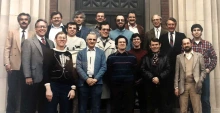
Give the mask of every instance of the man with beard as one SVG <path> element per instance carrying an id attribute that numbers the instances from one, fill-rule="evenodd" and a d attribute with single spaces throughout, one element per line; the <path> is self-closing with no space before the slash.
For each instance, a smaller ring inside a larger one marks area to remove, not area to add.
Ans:
<path id="1" fill-rule="evenodd" d="M 126 49 L 127 51 L 131 49 L 132 46 L 131 45 L 130 39 L 133 33 L 134 32 L 128 31 L 130 30 L 125 29 L 125 19 L 123 15 L 117 15 L 115 19 L 116 25 L 117 28 L 114 30 L 110 31 L 109 37 L 113 40 L 114 40 L 120 35 L 122 35 L 126 37 L 128 41 L 128 45 L 127 43 L 126 47 L 127 45 Z"/>
<path id="2" fill-rule="evenodd" d="M 100 11 L 96 13 L 96 18 L 95 19 L 97 23 L 90 29 L 95 32 L 98 37 L 100 37 L 99 29 L 100 25 L 100 23 L 104 22 L 106 20 L 105 15 L 105 13 L 101 11 Z"/>
<path id="3" fill-rule="evenodd" d="M 201 99 L 202 105 L 202 112 L 205 113 L 211 113 L 210 98 L 210 80 L 209 73 L 216 67 L 217 61 L 217 56 L 215 51 L 211 43 L 201 38 L 203 30 L 202 26 L 199 24 L 194 24 L 193 26 L 192 24 L 191 31 L 193 36 L 193 40 L 192 41 L 193 45 L 192 47 L 194 51 L 202 54 L 204 58 L 205 65 L 206 77 L 203 83 Z"/>
<path id="4" fill-rule="evenodd" d="M 202 54 L 195 52 L 192 49 L 192 40 L 189 38 L 184 38 L 182 41 L 182 46 L 184 50 L 184 53 L 177 55 L 175 71 L 174 87 L 176 96 L 179 96 L 180 112 L 181 113 L 187 113 L 188 107 L 188 101 L 190 98 L 190 102 L 191 101 L 194 113 L 202 113 L 201 102 L 200 97 L 201 99 L 202 88 L 202 84 L 205 78 L 206 74 L 204 60 Z"/>
<path id="5" fill-rule="evenodd" d="M 86 38 L 89 33 L 91 30 L 84 25 L 84 20 L 85 22 L 86 17 L 85 13 L 81 11 L 75 11 L 74 15 L 73 16 L 73 21 L 76 22 L 79 28 L 78 33 L 77 31 L 76 36 L 82 38 L 86 41 Z"/>

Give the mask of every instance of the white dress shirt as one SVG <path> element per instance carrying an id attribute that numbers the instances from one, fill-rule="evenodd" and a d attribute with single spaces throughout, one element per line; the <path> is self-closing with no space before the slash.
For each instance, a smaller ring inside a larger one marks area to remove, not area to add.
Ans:
<path id="1" fill-rule="evenodd" d="M 137 25 L 136 23 L 134 27 L 133 27 L 128 23 L 129 30 L 133 32 L 134 33 L 138 33 L 139 34 L 137 27 Z"/>
<path id="2" fill-rule="evenodd" d="M 62 29 L 63 24 L 61 23 L 59 27 L 55 27 L 52 23 L 51 28 L 49 32 L 49 39 L 54 42 L 55 46 L 56 46 L 55 40 L 54 40 L 57 33 L 63 30 Z"/>
<path id="3" fill-rule="evenodd" d="M 90 50 L 87 46 L 87 73 L 89 77 L 93 77 L 94 73 L 95 60 L 96 52 L 95 53 L 96 49 L 94 47 L 93 50 Z"/>
<path id="4" fill-rule="evenodd" d="M 193 54 L 193 50 L 190 51 L 192 52 L 187 53 L 186 54 L 184 50 L 184 56 L 189 60 L 192 58 Z"/>
<path id="5" fill-rule="evenodd" d="M 161 32 L 161 26 L 158 28 L 154 27 L 155 37 L 159 39 Z"/>
<path id="6" fill-rule="evenodd" d="M 175 43 L 175 36 L 176 32 L 174 31 L 172 35 L 173 37 L 173 46 Z M 168 32 L 169 44 L 170 42 L 170 32 Z"/>
<path id="7" fill-rule="evenodd" d="M 37 37 L 40 42 L 43 43 L 42 41 L 42 37 L 41 37 L 36 34 Z M 46 43 L 45 35 L 43 38 L 45 41 Z"/>

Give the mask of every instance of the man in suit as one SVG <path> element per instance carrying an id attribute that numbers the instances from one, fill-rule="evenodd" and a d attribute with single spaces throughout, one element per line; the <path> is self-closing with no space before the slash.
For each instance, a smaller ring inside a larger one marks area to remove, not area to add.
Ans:
<path id="1" fill-rule="evenodd" d="M 91 30 L 84 25 L 84 20 L 85 22 L 86 17 L 85 13 L 81 11 L 75 11 L 73 18 L 73 21 L 76 22 L 79 28 L 79 30 L 76 34 L 76 36 L 82 38 L 86 41 L 86 38 L 89 33 Z"/>
<path id="2" fill-rule="evenodd" d="M 54 43 L 52 41 L 45 37 L 45 35 L 47 31 L 47 23 L 46 21 L 42 19 L 38 19 L 35 24 L 35 28 L 36 34 L 33 38 L 28 39 L 23 42 L 22 51 L 22 63 L 25 80 L 24 91 L 22 91 L 22 96 L 25 100 L 22 104 L 27 107 L 27 111 L 21 111 L 21 113 L 35 113 L 36 109 L 36 105 L 38 108 L 38 113 L 43 113 L 44 108 L 45 94 L 44 82 L 47 78 L 48 80 L 47 69 L 47 54 L 50 49 L 54 47 Z"/>
<path id="3" fill-rule="evenodd" d="M 188 104 L 189 96 L 191 101 L 194 113 L 202 113 L 201 102 L 200 97 L 201 99 L 202 87 L 202 83 L 204 80 L 206 75 L 205 68 L 204 59 L 202 54 L 195 52 L 192 49 L 192 40 L 189 38 L 184 38 L 182 41 L 182 46 L 185 52 L 177 56 L 175 71 L 175 77 L 174 81 L 175 95 L 180 97 L 179 99 L 180 109 L 180 113 L 187 113 Z"/>
<path id="4" fill-rule="evenodd" d="M 48 26 L 48 29 L 46 33 L 45 37 L 50 39 L 51 40 L 55 43 L 55 36 L 58 32 L 63 31 L 65 33 L 66 33 L 66 29 L 64 25 L 62 23 L 62 15 L 59 11 L 56 11 L 52 12 L 50 16 L 51 22 L 52 24 Z"/>
<path id="5" fill-rule="evenodd" d="M 106 59 L 104 51 L 96 47 L 95 46 L 97 39 L 96 33 L 92 32 L 90 33 L 89 33 L 86 39 L 87 44 L 87 48 L 84 49 L 77 54 L 77 58 L 76 65 L 77 71 L 79 75 L 78 85 L 79 93 L 79 113 L 86 113 L 87 111 L 87 105 L 89 98 L 90 96 L 91 98 L 91 102 L 88 104 L 90 104 L 92 113 L 99 113 L 100 111 L 100 102 L 102 90 L 102 86 L 103 82 L 102 81 L 102 77 L 106 70 Z"/>
<path id="6" fill-rule="evenodd" d="M 6 113 L 15 113 L 17 105 L 17 102 L 19 102 L 18 106 L 19 105 L 20 105 L 20 93 L 21 84 L 23 77 L 23 73 L 21 63 L 21 46 L 24 40 L 28 38 L 31 38 L 34 34 L 34 32 L 28 30 L 27 28 L 31 21 L 31 17 L 29 14 L 25 13 L 21 13 L 17 16 L 17 20 L 20 26 L 20 28 L 15 30 L 10 30 L 8 33 L 8 37 L 6 38 L 4 50 L 4 65 L 6 70 L 8 74 L 8 89 L 7 104 Z"/>
<path id="7" fill-rule="evenodd" d="M 162 20 L 161 16 L 160 16 L 156 14 L 152 16 L 151 21 L 154 27 L 155 28 L 153 28 L 145 34 L 143 45 L 143 49 L 148 50 L 149 48 L 149 46 L 148 46 L 150 42 L 151 38 L 157 38 L 159 39 L 162 35 L 167 33 L 167 31 L 161 27 Z"/>
<path id="8" fill-rule="evenodd" d="M 172 110 L 173 107 L 177 107 L 178 106 L 177 99 L 174 94 L 173 91 L 174 80 L 175 70 L 176 56 L 181 53 L 182 49 L 181 45 L 182 43 L 182 39 L 184 39 L 186 37 L 184 33 L 182 33 L 175 31 L 175 30 L 177 23 L 176 19 L 172 17 L 171 17 L 167 20 L 166 25 L 168 29 L 168 33 L 165 34 L 160 37 L 159 39 L 161 43 L 161 51 L 167 53 L 168 56 L 170 60 L 170 65 L 171 69 L 169 78 L 168 83 L 168 85 L 170 85 L 168 89 L 168 92 L 174 95 L 169 96 L 169 102 L 167 102 L 167 107 L 171 109 L 170 110 Z M 173 104 L 175 105 L 172 105 Z M 171 113 L 171 111 L 170 112 Z"/>

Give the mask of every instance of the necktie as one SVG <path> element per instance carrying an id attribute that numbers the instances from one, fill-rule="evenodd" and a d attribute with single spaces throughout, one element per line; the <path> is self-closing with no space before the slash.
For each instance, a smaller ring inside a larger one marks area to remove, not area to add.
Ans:
<path id="1" fill-rule="evenodd" d="M 173 48 L 173 32 L 170 32 L 170 44 Z"/>
<path id="2" fill-rule="evenodd" d="M 23 43 L 25 39 L 25 33 L 24 35 L 25 31 L 26 30 L 22 30 L 22 34 L 21 43 Z"/>
<path id="3" fill-rule="evenodd" d="M 158 61 L 158 54 L 160 53 L 156 52 L 158 53 L 153 53 L 154 55 L 152 61 L 152 65 L 155 65 L 153 66 L 157 65 Z"/>
<path id="4" fill-rule="evenodd" d="M 159 29 L 158 28 L 156 29 L 157 33 L 157 38 L 159 39 L 158 33 Z"/>
<path id="5" fill-rule="evenodd" d="M 45 40 L 42 36 L 41 38 L 42 42 L 45 46 L 46 45 L 46 41 Z"/>

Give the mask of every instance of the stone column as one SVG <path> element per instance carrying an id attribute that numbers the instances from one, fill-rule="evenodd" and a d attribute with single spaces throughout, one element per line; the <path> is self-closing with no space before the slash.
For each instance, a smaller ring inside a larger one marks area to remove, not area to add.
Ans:
<path id="1" fill-rule="evenodd" d="M 44 19 L 49 20 L 49 4 L 48 0 L 0 0 L 0 32 L 1 36 L 0 47 L 0 101 L 0 113 L 5 113 L 7 93 L 7 74 L 3 65 L 3 53 L 5 42 L 6 36 L 7 38 L 7 33 L 9 29 L 15 29 L 19 28 L 19 26 L 17 20 L 17 15 L 22 12 L 28 13 L 31 15 L 32 19 L 29 29 L 34 30 L 34 25 L 37 19 L 40 18 Z"/>
<path id="2" fill-rule="evenodd" d="M 65 23 L 72 21 L 72 17 L 74 12 L 75 12 L 75 0 L 64 0 L 66 1 L 62 0 L 58 0 L 58 11 L 60 11 L 62 13 L 63 17 L 63 24 L 67 24 Z"/>
<path id="3" fill-rule="evenodd" d="M 218 58 L 218 62 L 216 67 L 215 70 L 210 73 L 210 100 L 212 109 L 212 113 L 219 113 L 220 111 L 220 76 L 219 71 L 220 73 L 219 62 L 219 52 L 220 54 L 219 47 L 220 40 L 219 38 L 220 26 L 219 22 L 220 18 L 220 1 L 218 0 L 169 0 L 170 4 L 170 16 L 171 16 L 177 19 L 178 23 L 177 30 L 181 31 L 179 32 L 184 32 L 187 36 L 188 37 L 192 38 L 191 32 L 191 28 L 192 24 L 197 23 L 202 25 L 204 29 L 202 37 L 203 39 L 207 40 L 212 43 L 217 54 Z"/>

